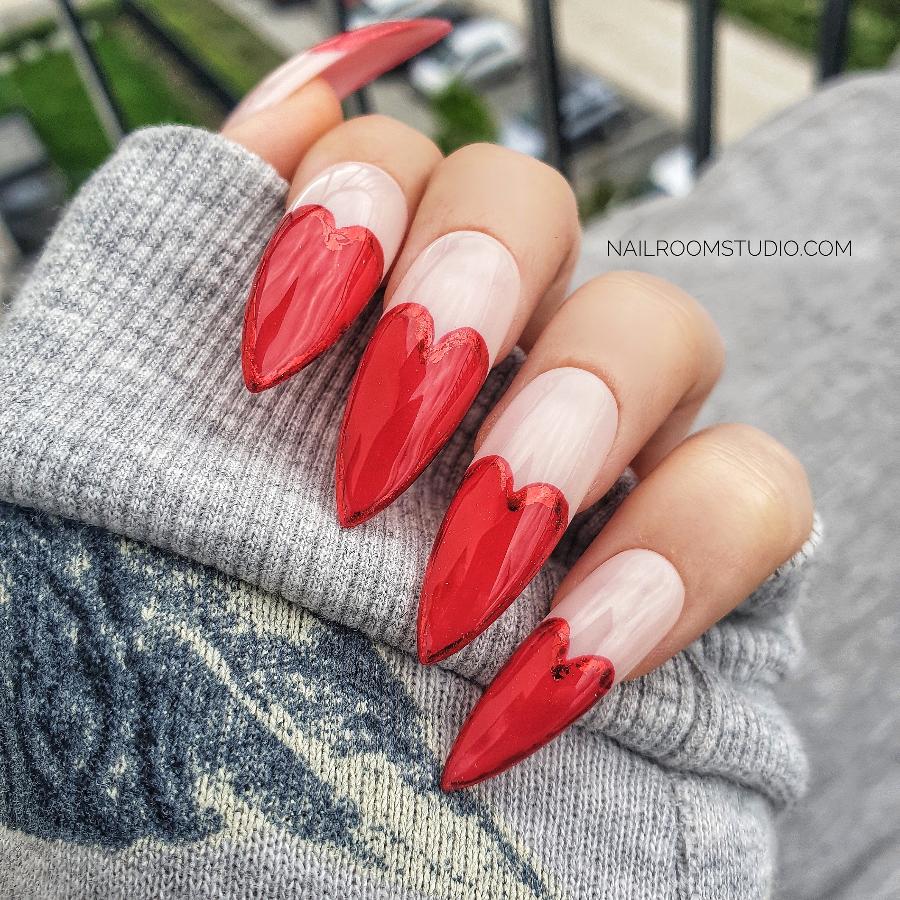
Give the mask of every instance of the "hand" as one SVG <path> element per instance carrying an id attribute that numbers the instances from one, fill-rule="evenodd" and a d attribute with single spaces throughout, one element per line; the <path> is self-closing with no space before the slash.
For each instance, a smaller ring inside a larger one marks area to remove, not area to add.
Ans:
<path id="1" fill-rule="evenodd" d="M 521 645 L 478 702 L 453 747 L 441 784 L 447 789 L 462 788 L 506 769 L 557 735 L 619 681 L 646 673 L 685 647 L 739 603 L 804 543 L 812 527 L 812 501 L 803 467 L 778 442 L 748 425 L 722 425 L 685 437 L 723 367 L 723 347 L 713 322 L 697 302 L 670 283 L 626 271 L 597 279 L 564 298 L 580 241 L 572 189 L 552 168 L 499 147 L 473 144 L 444 159 L 428 137 L 381 115 L 342 122 L 338 97 L 440 35 L 435 23 L 402 23 L 355 32 L 292 61 L 268 79 L 227 122 L 222 133 L 268 161 L 289 181 L 288 211 L 265 252 L 248 303 L 242 356 L 247 387 L 260 392 L 290 377 L 332 346 L 385 280 L 384 314 L 361 361 L 346 409 L 337 455 L 337 512 L 344 527 L 357 526 L 386 507 L 423 471 L 459 423 L 492 366 L 519 344 L 528 355 L 514 382 L 478 434 L 475 456 L 440 528 L 423 582 L 418 631 L 420 660 L 427 664 L 442 660 L 472 641 L 511 604 L 547 559 L 576 512 L 597 502 L 628 465 L 642 479 L 563 581 L 547 617 Z"/>

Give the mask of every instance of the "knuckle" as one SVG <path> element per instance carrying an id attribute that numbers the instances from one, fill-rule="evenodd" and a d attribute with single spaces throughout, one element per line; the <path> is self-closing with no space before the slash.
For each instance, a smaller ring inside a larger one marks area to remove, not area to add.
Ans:
<path id="1" fill-rule="evenodd" d="M 566 204 L 570 207 L 573 216 L 577 219 L 577 200 L 574 190 L 565 177 L 551 166 L 530 156 L 497 144 L 480 142 L 466 145 L 448 156 L 446 162 L 450 164 L 462 163 L 468 166 L 488 167 L 502 174 L 510 175 L 514 173 L 532 185 L 539 184 L 542 189 L 550 192 L 555 202 Z"/>
<path id="2" fill-rule="evenodd" d="M 406 152 L 413 150 L 417 153 L 429 153 L 437 159 L 441 158 L 441 153 L 436 144 L 427 136 L 413 127 L 392 117 L 376 113 L 350 118 L 325 135 L 322 140 L 343 146 L 349 145 L 367 147 L 369 152 L 378 153 L 386 149 L 396 152 L 402 149 Z"/>
<path id="3" fill-rule="evenodd" d="M 475 142 L 463 146 L 448 156 L 448 160 L 459 161 L 475 165 L 508 164 L 510 160 L 527 158 L 516 152 L 500 145 L 484 142 Z"/>
<path id="4" fill-rule="evenodd" d="M 487 143 L 470 143 L 456 150 L 447 156 L 444 166 L 451 169 L 458 165 L 479 167 L 489 165 L 494 165 L 503 159 L 505 155 L 512 152 L 505 148 Z"/>
<path id="5" fill-rule="evenodd" d="M 703 360 L 704 384 L 708 387 L 717 381 L 724 367 L 725 357 L 724 343 L 718 330 L 704 306 L 689 294 L 667 280 L 642 272 L 627 270 L 618 270 L 595 277 L 582 288 L 589 296 L 614 298 L 629 305 L 643 307 L 650 321 L 668 324 L 689 360 Z"/>
<path id="6" fill-rule="evenodd" d="M 735 495 L 743 510 L 755 517 L 760 528 L 781 534 L 781 543 L 799 546 L 811 531 L 813 508 L 810 490 L 805 469 L 795 456 L 777 440 L 759 429 L 749 425 L 736 423 L 716 426 L 696 436 L 700 443 L 704 467 L 708 472 L 710 466 L 718 468 L 719 479 L 726 479 L 735 486 Z"/>

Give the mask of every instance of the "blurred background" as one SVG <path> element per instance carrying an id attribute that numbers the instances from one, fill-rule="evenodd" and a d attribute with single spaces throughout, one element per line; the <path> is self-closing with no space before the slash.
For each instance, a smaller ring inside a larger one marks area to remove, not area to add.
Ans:
<path id="1" fill-rule="evenodd" d="M 434 14 L 452 19 L 457 27 L 445 41 L 351 100 L 349 111 L 375 110 L 402 119 L 433 136 L 446 152 L 473 141 L 495 141 L 544 159 L 564 171 L 574 183 L 585 220 L 640 195 L 687 193 L 695 171 L 721 144 L 735 141 L 757 124 L 811 92 L 818 81 L 850 68 L 878 68 L 896 63 L 900 25 L 900 0 L 635 0 L 603 3 L 585 0 L 237 0 L 0 0 L 0 243 L 7 270 L 39 249 L 63 202 L 105 158 L 124 132 L 152 123 L 177 122 L 215 127 L 246 91 L 282 60 L 337 30 L 391 18 Z"/>

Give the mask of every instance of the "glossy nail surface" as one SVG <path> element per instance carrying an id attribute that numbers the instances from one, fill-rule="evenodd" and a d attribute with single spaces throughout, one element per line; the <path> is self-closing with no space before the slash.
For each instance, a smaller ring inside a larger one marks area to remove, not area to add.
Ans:
<path id="1" fill-rule="evenodd" d="M 675 624 L 683 606 L 684 588 L 676 569 L 664 557 L 646 549 L 624 550 L 600 566 L 558 604 L 519 647 L 481 697 L 465 723 L 450 753 L 440 784 L 445 791 L 467 787 L 508 769 L 546 744 L 587 711 L 613 686 L 637 666 Z"/>
<path id="2" fill-rule="evenodd" d="M 279 383 L 305 367 L 339 338 L 374 295 L 398 248 L 406 228 L 408 213 L 403 191 L 392 177 L 374 165 L 346 162 L 330 167 L 305 187 L 283 219 L 263 254 L 247 302 L 242 349 L 243 372 L 248 389 L 257 392 Z"/>
<path id="3" fill-rule="evenodd" d="M 615 436 L 618 418 L 615 400 L 603 381 L 585 370 L 567 367 L 551 370 L 536 377 L 519 392 L 494 425 L 477 454 L 447 512 L 436 539 L 423 582 L 418 621 L 418 651 L 422 663 L 438 662 L 465 646 L 489 626 L 525 588 L 549 556 L 590 487 L 608 453 Z"/>
<path id="4" fill-rule="evenodd" d="M 324 79 L 341 99 L 440 40 L 451 30 L 450 23 L 439 19 L 412 19 L 410 20 L 380 23 L 337 35 L 308 50 L 296 55 L 277 68 L 244 98 L 227 119 L 226 126 L 234 126 L 252 115 L 279 103 L 317 77 Z"/>
<path id="5" fill-rule="evenodd" d="M 520 288 L 518 269 L 509 251 L 494 239 L 479 232 L 454 232 L 437 239 L 418 256 L 398 286 L 364 354 L 350 392 L 339 441 L 336 465 L 337 512 L 344 528 L 359 524 L 386 507 L 414 481 L 452 434 L 476 396 L 508 332 L 517 307 Z"/>

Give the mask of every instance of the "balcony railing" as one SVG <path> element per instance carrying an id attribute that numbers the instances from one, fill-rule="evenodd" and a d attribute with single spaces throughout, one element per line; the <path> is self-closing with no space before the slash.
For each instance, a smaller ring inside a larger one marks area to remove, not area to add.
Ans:
<path id="1" fill-rule="evenodd" d="M 691 0 L 690 67 L 690 111 L 687 140 L 695 166 L 701 165 L 714 153 L 716 132 L 715 107 L 718 0 Z M 554 0 L 522 0 L 527 6 L 534 59 L 535 87 L 546 144 L 546 160 L 564 173 L 568 174 L 571 154 L 561 127 L 560 98 L 561 94 L 560 57 L 554 21 Z M 90 44 L 82 34 L 78 17 L 70 0 L 57 0 L 63 23 L 70 31 L 76 56 L 104 126 L 111 137 L 119 137 L 125 130 L 116 102 Z M 821 81 L 841 73 L 846 62 L 851 0 L 824 0 L 819 26 L 818 74 Z M 228 108 L 238 100 L 137 4 L 124 0 L 125 7 L 178 57 L 180 62 Z M 346 30 L 347 10 L 344 0 L 326 0 L 333 31 Z M 374 107 L 366 91 L 358 91 L 349 102 L 353 113 L 370 112 Z"/>

